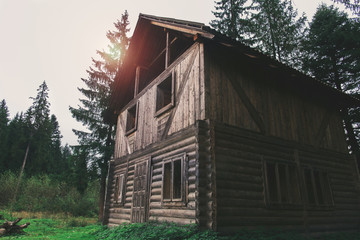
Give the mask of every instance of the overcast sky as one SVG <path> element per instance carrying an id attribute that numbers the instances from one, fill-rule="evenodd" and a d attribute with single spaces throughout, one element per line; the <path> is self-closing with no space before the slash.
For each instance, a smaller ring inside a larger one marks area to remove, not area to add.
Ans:
<path id="1" fill-rule="evenodd" d="M 209 0 L 74 0 L 0 0 L 0 101 L 5 98 L 12 118 L 17 112 L 25 112 L 32 103 L 29 97 L 35 97 L 38 86 L 45 80 L 49 88 L 49 100 L 51 104 L 51 113 L 57 116 L 60 126 L 60 130 L 63 136 L 63 145 L 67 143 L 73 145 L 77 143 L 76 136 L 72 133 L 72 129 L 83 129 L 81 124 L 72 118 L 68 108 L 77 106 L 82 95 L 78 92 L 77 87 L 84 87 L 80 79 L 87 77 L 86 71 L 91 64 L 91 58 L 97 58 L 96 50 L 107 49 L 108 40 L 105 35 L 108 30 L 114 30 L 113 23 L 128 9 L 131 30 L 134 29 L 139 13 L 168 17 L 200 22 L 207 24 L 213 19 L 214 1 Z M 320 2 L 332 3 L 330 0 L 294 0 L 295 7 L 301 12 L 305 12 L 310 20 Z"/>

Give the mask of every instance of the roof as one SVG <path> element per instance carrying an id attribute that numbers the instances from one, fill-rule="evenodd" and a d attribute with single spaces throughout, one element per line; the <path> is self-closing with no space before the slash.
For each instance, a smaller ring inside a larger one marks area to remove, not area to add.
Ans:
<path id="1" fill-rule="evenodd" d="M 270 57 L 265 55 L 254 49 L 240 42 L 230 38 L 201 23 L 170 18 L 154 16 L 150 15 L 140 14 L 133 36 L 131 40 L 127 54 L 124 60 L 124 64 L 115 79 L 112 97 L 112 104 L 114 108 L 120 110 L 133 98 L 134 88 L 134 79 L 129 78 L 137 65 L 141 65 L 141 61 L 145 61 L 147 53 L 153 48 L 150 44 L 154 44 L 160 40 L 155 38 L 165 30 L 162 29 L 168 29 L 188 36 L 195 40 L 202 39 L 205 43 L 216 44 L 225 48 L 230 48 L 232 52 L 247 56 L 249 60 L 268 68 L 277 70 L 288 76 L 289 84 L 294 84 L 301 87 L 305 91 L 311 91 L 320 96 L 324 95 L 337 102 L 342 107 L 347 107 L 360 106 L 360 100 L 344 93 L 316 79 L 298 71 Z"/>

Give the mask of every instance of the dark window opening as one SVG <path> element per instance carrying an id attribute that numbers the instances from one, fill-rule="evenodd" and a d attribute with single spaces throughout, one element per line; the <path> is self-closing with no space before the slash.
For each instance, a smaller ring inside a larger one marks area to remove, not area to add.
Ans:
<path id="1" fill-rule="evenodd" d="M 183 173 L 184 169 L 183 167 L 184 161 L 184 155 L 182 154 L 181 156 L 177 156 L 171 159 L 165 161 L 163 168 L 163 191 L 162 195 L 163 202 L 169 202 L 167 203 L 176 202 L 181 202 L 184 200 L 185 190 Z"/>
<path id="2" fill-rule="evenodd" d="M 156 108 L 156 115 L 158 115 L 164 112 L 173 106 L 174 102 L 174 84 L 173 75 L 171 74 L 157 86 Z"/>
<path id="3" fill-rule="evenodd" d="M 183 37 L 177 38 L 173 37 L 170 33 L 171 42 L 170 49 L 170 54 L 169 65 L 172 63 L 183 53 L 193 44 L 193 40 L 191 38 L 187 38 Z"/>
<path id="4" fill-rule="evenodd" d="M 307 198 L 307 202 L 309 205 L 320 206 L 329 206 L 333 205 L 333 200 L 331 188 L 328 177 L 327 173 L 321 171 L 310 169 L 305 168 L 304 171 L 304 175 L 306 188 Z"/>
<path id="5" fill-rule="evenodd" d="M 154 48 L 149 58 L 144 60 L 142 67 L 139 74 L 138 87 L 138 94 L 147 86 L 157 77 L 165 70 L 166 66 L 169 66 L 179 57 L 193 44 L 193 40 L 191 37 L 187 37 L 178 35 L 174 35 L 173 33 L 169 32 L 169 45 L 168 60 L 166 57 L 166 31 L 163 36 L 153 47 Z M 168 62 L 166 64 L 166 58 Z"/>
<path id="6" fill-rule="evenodd" d="M 164 165 L 164 169 L 163 192 L 163 199 L 166 200 L 171 200 L 171 193 L 170 195 L 171 190 L 171 186 L 172 170 L 172 163 L 170 162 L 165 164 Z"/>
<path id="7" fill-rule="evenodd" d="M 122 175 L 117 176 L 115 180 L 115 189 L 114 194 L 115 202 L 118 203 L 123 203 L 124 189 L 124 174 L 120 174 Z"/>
<path id="8" fill-rule="evenodd" d="M 300 190 L 298 177 L 295 165 L 291 165 L 279 163 L 275 163 L 267 162 L 266 165 L 266 183 L 268 200 L 269 204 L 301 204 Z"/>
<path id="9" fill-rule="evenodd" d="M 136 130 L 137 120 L 137 104 L 135 104 L 135 105 L 129 108 L 127 112 L 126 132 L 127 135 L 135 131 Z"/>

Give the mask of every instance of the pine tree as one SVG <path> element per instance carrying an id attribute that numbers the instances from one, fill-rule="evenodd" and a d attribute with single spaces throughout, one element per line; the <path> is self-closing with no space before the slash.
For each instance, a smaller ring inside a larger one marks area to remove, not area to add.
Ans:
<path id="1" fill-rule="evenodd" d="M 7 160 L 5 163 L 5 169 L 17 172 L 19 171 L 22 164 L 27 146 L 29 142 L 29 131 L 30 131 L 29 127 L 26 123 L 23 112 L 17 113 L 14 117 L 10 122 L 8 126 L 8 131 L 7 152 L 6 157 L 7 155 Z"/>
<path id="2" fill-rule="evenodd" d="M 50 119 L 50 104 L 48 100 L 48 88 L 45 81 L 38 87 L 36 97 L 29 97 L 33 100 L 33 104 L 30 107 L 25 114 L 26 121 L 30 129 L 29 136 L 29 140 L 30 146 L 29 155 L 27 163 L 27 172 L 33 174 L 44 173 L 48 173 L 52 171 L 51 164 L 52 157 L 51 156 L 51 139 L 52 131 Z"/>
<path id="3" fill-rule="evenodd" d="M 8 151 L 7 147 L 8 135 L 9 128 L 8 130 L 9 117 L 9 114 L 8 107 L 7 107 L 5 99 L 3 99 L 0 104 L 0 173 L 6 170 L 5 165 L 5 164 L 8 160 L 7 156 Z"/>
<path id="4" fill-rule="evenodd" d="M 82 122 L 87 128 L 89 132 L 73 130 L 78 138 L 78 142 L 87 154 L 89 161 L 88 166 L 95 162 L 100 171 L 101 184 L 99 206 L 99 219 L 101 222 L 104 200 L 108 163 L 114 150 L 114 127 L 115 121 L 109 121 L 109 123 L 105 123 L 103 118 L 107 113 L 110 100 L 111 86 L 122 62 L 123 57 L 129 43 L 129 39 L 126 35 L 129 31 L 128 26 L 129 24 L 127 11 L 126 10 L 121 19 L 114 23 L 116 31 L 108 31 L 106 35 L 110 42 L 107 53 L 105 50 L 97 52 L 101 59 L 99 60 L 92 59 L 93 64 L 87 72 L 89 77 L 82 80 L 88 88 L 79 88 L 79 90 L 85 97 L 85 99 L 80 99 L 81 105 L 76 108 L 72 107 L 69 108 L 74 118 L 78 121 Z"/>
<path id="5" fill-rule="evenodd" d="M 210 24 L 211 26 L 223 34 L 227 35 L 231 38 L 242 41 L 246 40 L 246 33 L 247 33 L 246 29 L 249 24 L 248 17 L 250 8 L 247 4 L 248 0 L 222 0 L 215 2 L 215 7 L 216 11 L 213 13 L 216 19 L 211 21 Z"/>
<path id="6" fill-rule="evenodd" d="M 355 94 L 359 95 L 360 73 L 360 23 L 350 20 L 346 13 L 340 11 L 332 6 L 321 5 L 317 10 L 310 25 L 310 29 L 306 39 L 303 43 L 303 50 L 307 53 L 303 61 L 304 70 L 318 79 L 323 81 L 331 85 L 340 91 L 351 94 Z M 348 143 L 352 152 L 358 156 L 359 165 L 360 167 L 360 152 L 359 148 L 360 142 L 360 108 L 354 108 L 349 110 L 345 109 L 342 110 L 344 116 L 345 130 L 347 134 Z"/>
<path id="7" fill-rule="evenodd" d="M 297 18 L 297 12 L 293 7 L 290 0 L 275 0 L 271 1 L 263 0 L 253 0 L 253 8 L 254 12 L 251 13 L 250 21 L 251 25 L 249 30 L 250 32 L 250 37 L 253 42 L 252 46 L 257 48 L 261 51 L 282 63 L 284 63 L 294 67 L 298 67 L 299 63 L 298 55 L 300 55 L 299 46 L 304 34 L 306 18 L 303 14 L 300 18 Z"/>
<path id="8" fill-rule="evenodd" d="M 250 4 L 245 0 L 222 0 L 217 2 L 215 7 L 217 11 L 213 13 L 217 19 L 211 21 L 210 25 L 220 32 L 251 46 L 256 48 L 262 52 L 281 62 L 297 68 L 299 68 L 300 62 L 300 53 L 299 49 L 300 43 L 306 30 L 305 26 L 306 18 L 304 14 L 298 18 L 297 12 L 293 7 L 290 0 L 252 0 Z"/>
<path id="9" fill-rule="evenodd" d="M 332 0 L 335 2 L 344 4 L 346 8 L 350 10 L 359 17 L 360 17 L 360 0 Z"/>

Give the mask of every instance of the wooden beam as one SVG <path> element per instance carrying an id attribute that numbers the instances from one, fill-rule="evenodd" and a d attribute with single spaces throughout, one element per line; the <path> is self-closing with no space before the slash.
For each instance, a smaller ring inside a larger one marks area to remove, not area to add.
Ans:
<path id="1" fill-rule="evenodd" d="M 172 122 L 177 110 L 179 105 L 180 105 L 180 99 L 186 84 L 192 67 L 196 57 L 198 51 L 194 50 L 187 65 L 185 72 L 184 72 L 182 80 L 180 81 L 180 85 L 178 91 L 177 91 L 175 96 L 178 100 L 179 101 L 175 101 L 175 106 L 170 115 L 165 125 L 164 131 L 161 138 L 162 140 L 165 139 L 166 136 L 170 128 Z"/>
<path id="2" fill-rule="evenodd" d="M 140 66 L 137 66 L 136 69 L 135 81 L 134 94 L 134 98 L 138 93 L 139 86 L 140 70 Z"/>
<path id="3" fill-rule="evenodd" d="M 169 33 L 167 30 L 166 35 L 166 41 L 165 56 L 165 70 L 168 66 L 170 61 L 170 48 L 169 37 Z"/>
<path id="4" fill-rule="evenodd" d="M 329 125 L 332 113 L 333 112 L 329 109 L 327 109 L 324 115 L 317 133 L 316 135 L 315 142 L 315 146 L 319 147 L 321 143 L 321 142 L 325 136 L 326 130 L 326 129 L 328 126 Z"/>
<path id="5" fill-rule="evenodd" d="M 250 115 L 255 122 L 258 127 L 263 134 L 267 134 L 266 127 L 262 118 L 253 105 L 238 81 L 237 81 L 235 77 L 229 75 L 229 73 L 225 71 L 225 75 L 231 83 L 238 95 L 248 111 Z"/>
<path id="6" fill-rule="evenodd" d="M 176 24 L 168 24 L 155 21 L 151 21 L 151 24 L 169 29 L 181 32 L 188 33 L 193 35 L 200 34 L 205 37 L 210 39 L 214 38 L 215 35 L 199 29 L 200 30 L 196 30 L 189 28 L 187 28 L 182 25 Z"/>

